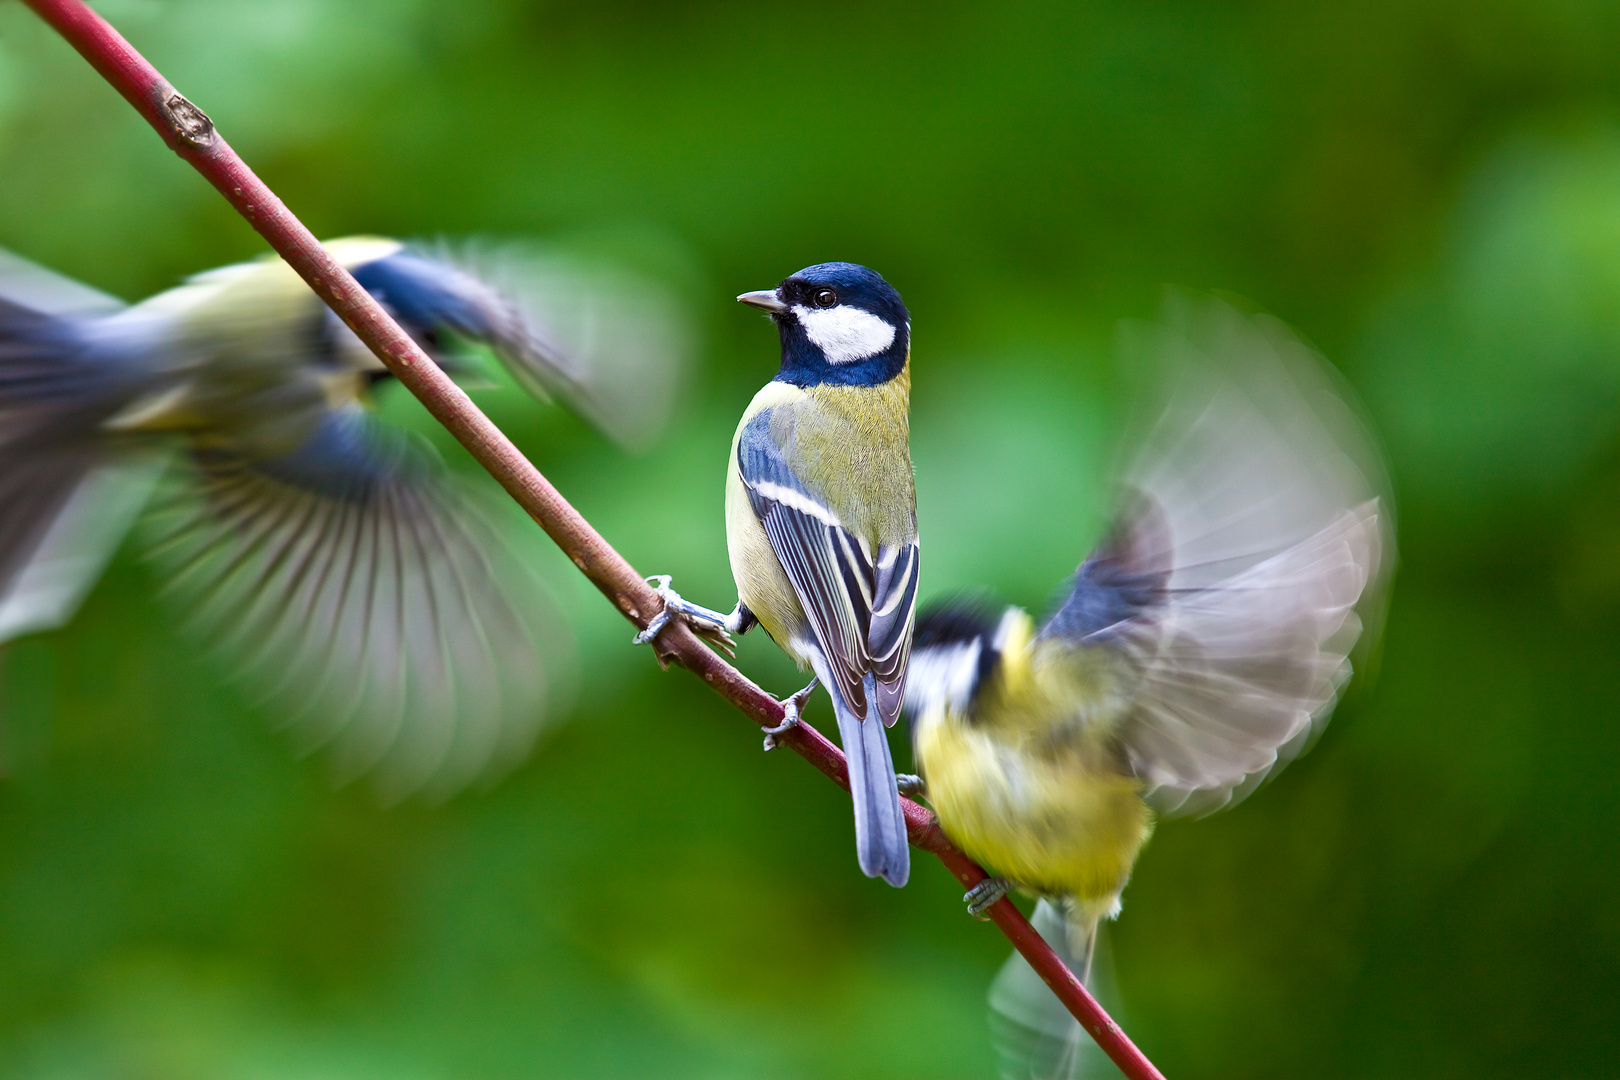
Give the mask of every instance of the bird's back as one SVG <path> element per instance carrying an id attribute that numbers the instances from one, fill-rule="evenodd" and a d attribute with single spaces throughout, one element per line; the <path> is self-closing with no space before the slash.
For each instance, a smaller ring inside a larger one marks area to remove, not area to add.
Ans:
<path id="1" fill-rule="evenodd" d="M 161 369 L 185 392 L 168 403 L 168 413 L 141 418 L 147 425 L 189 429 L 215 438 L 228 430 L 232 442 L 254 457 L 285 453 L 307 439 L 325 410 L 358 400 L 381 365 L 321 302 L 290 266 L 278 259 L 262 259 L 208 271 L 117 315 L 122 337 L 147 327 L 162 327 L 161 339 L 152 341 Z M 349 238 L 328 245 L 338 261 L 350 269 L 402 250 L 400 242 L 374 238 Z"/>
<path id="2" fill-rule="evenodd" d="M 821 478 L 822 498 L 840 517 L 848 529 L 874 546 L 912 540 L 916 535 L 914 479 L 909 451 L 909 373 L 903 370 L 896 378 L 875 387 L 815 386 L 803 392 L 819 406 L 815 409 L 787 408 L 778 422 L 783 443 L 791 439 L 791 453 L 803 466 L 803 474 Z"/>

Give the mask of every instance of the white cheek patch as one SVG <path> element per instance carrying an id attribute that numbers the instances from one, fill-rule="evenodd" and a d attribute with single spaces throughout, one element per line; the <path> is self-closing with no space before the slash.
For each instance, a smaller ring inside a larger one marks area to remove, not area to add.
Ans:
<path id="1" fill-rule="evenodd" d="M 873 313 L 847 305 L 841 305 L 828 309 L 815 309 L 795 304 L 792 310 L 805 330 L 810 341 L 819 347 L 830 363 L 845 364 L 867 359 L 887 349 L 895 340 L 897 330 L 894 326 Z"/>
<path id="2" fill-rule="evenodd" d="M 941 705 L 959 713 L 966 712 L 979 680 L 983 639 L 975 638 L 966 643 L 947 646 L 932 646 L 914 651 L 911 656 L 905 692 L 906 707 L 919 716 Z"/>

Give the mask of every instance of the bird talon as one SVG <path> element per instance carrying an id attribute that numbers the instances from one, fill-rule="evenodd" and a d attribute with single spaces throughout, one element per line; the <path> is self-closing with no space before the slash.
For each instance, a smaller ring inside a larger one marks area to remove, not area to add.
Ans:
<path id="1" fill-rule="evenodd" d="M 903 796 L 913 799 L 926 794 L 926 783 L 920 775 L 910 774 L 896 774 L 898 792 Z"/>
<path id="2" fill-rule="evenodd" d="M 658 614 L 649 621 L 645 628 L 633 637 L 632 644 L 643 645 L 652 642 L 674 616 L 677 609 L 671 601 L 675 595 L 670 587 L 672 575 L 652 575 L 644 578 L 645 583 L 652 587 L 662 600 L 663 604 Z"/>
<path id="3" fill-rule="evenodd" d="M 987 920 L 986 911 L 1013 890 L 1015 886 L 1005 878 L 998 876 L 990 876 L 964 893 L 964 900 L 969 914 L 980 920 Z"/>
<path id="4" fill-rule="evenodd" d="M 652 641 L 673 618 L 673 609 L 667 605 L 650 621 L 645 628 L 633 637 L 632 642 L 636 645 L 643 645 Z"/>
<path id="5" fill-rule="evenodd" d="M 705 624 L 693 624 L 689 620 L 689 624 L 698 636 L 723 652 L 729 657 L 735 658 L 735 639 L 724 627 L 712 626 Z"/>
<path id="6" fill-rule="evenodd" d="M 773 727 L 763 729 L 764 734 L 763 745 L 764 752 L 769 752 L 773 750 L 779 745 L 778 736 L 783 735 L 792 728 L 798 726 L 800 722 L 798 716 L 789 714 L 785 717 L 783 722 Z"/>
<path id="7" fill-rule="evenodd" d="M 764 728 L 764 751 L 769 752 L 779 745 L 778 738 L 800 723 L 802 710 L 809 697 L 819 684 L 819 678 L 813 678 L 809 684 L 780 703 L 784 711 L 784 717 L 781 723 L 774 727 Z"/>
<path id="8" fill-rule="evenodd" d="M 687 601 L 671 587 L 672 575 L 650 575 L 643 580 L 661 597 L 663 605 L 659 613 L 652 618 L 644 629 L 633 637 L 633 644 L 642 645 L 650 643 L 677 615 L 699 636 L 731 656 L 735 656 L 735 641 L 727 629 L 724 617 Z"/>

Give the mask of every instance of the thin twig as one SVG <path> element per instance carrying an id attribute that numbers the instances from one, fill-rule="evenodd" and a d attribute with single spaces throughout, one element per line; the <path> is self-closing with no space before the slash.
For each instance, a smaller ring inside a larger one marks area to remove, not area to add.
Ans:
<path id="1" fill-rule="evenodd" d="M 633 624 L 643 628 L 662 606 L 656 593 L 391 318 L 230 148 L 205 114 L 174 89 L 115 29 L 80 0 L 24 0 L 140 112 L 173 150 L 203 174 L 448 430 L 455 436 Z M 1112 1059 L 1133 1080 L 1163 1080 L 1162 1075 L 1135 1046 L 1006 898 L 988 908 L 990 917 Z M 684 666 L 761 727 L 777 726 L 784 716 L 780 704 L 706 646 L 683 623 L 673 620 L 653 644 L 661 662 Z M 966 888 L 978 884 L 986 872 L 948 841 L 930 810 L 903 798 L 910 843 L 937 856 Z M 812 727 L 801 723 L 779 739 L 848 791 L 847 770 L 842 752 Z"/>

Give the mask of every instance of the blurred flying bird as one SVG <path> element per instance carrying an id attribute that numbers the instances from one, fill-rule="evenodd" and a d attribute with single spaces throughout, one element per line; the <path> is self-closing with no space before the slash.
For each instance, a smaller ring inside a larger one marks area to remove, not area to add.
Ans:
<path id="1" fill-rule="evenodd" d="M 1245 315 L 1221 301 L 1173 300 L 1162 322 L 1130 333 L 1127 354 L 1160 388 L 1124 460 L 1119 507 L 1110 533 L 1080 566 L 1056 610 L 1039 626 L 1021 609 L 962 599 L 929 608 L 919 620 L 906 700 L 918 768 L 945 834 L 997 875 L 966 896 L 975 915 L 1015 887 L 1040 898 L 1035 922 L 1085 980 L 1100 920 L 1118 915 L 1122 890 L 1158 816 L 1204 815 L 1236 803 L 1305 748 L 1322 727 L 1350 673 L 1349 655 L 1365 622 L 1375 623 L 1394 561 L 1392 506 L 1375 444 L 1320 357 L 1271 317 Z M 1009 1076 L 1069 1076 L 1080 1052 L 1080 1027 L 1016 953 L 991 993 Z"/>
<path id="2" fill-rule="evenodd" d="M 440 796 L 509 768 L 524 756 L 546 720 L 548 699 L 570 674 L 570 638 L 532 567 L 511 548 L 490 485 L 448 471 L 425 440 L 380 418 L 371 407 L 388 371 L 282 260 L 266 259 L 212 270 L 132 307 L 0 251 L 0 642 L 67 622 L 144 506 L 151 501 L 152 555 L 195 626 L 234 659 L 305 747 L 327 746 L 340 780 L 371 772 L 385 797 Z M 654 290 L 603 282 L 530 248 L 429 252 L 377 237 L 331 242 L 328 249 L 442 367 L 455 376 L 474 375 L 483 348 L 532 393 L 556 396 L 624 442 L 645 441 L 664 420 L 682 353 L 681 334 Z"/>
<path id="3" fill-rule="evenodd" d="M 780 333 L 780 372 L 753 399 L 736 430 L 728 462 L 726 505 L 727 542 L 740 601 L 729 616 L 685 602 L 659 577 L 665 609 L 636 641 L 649 642 L 675 613 L 710 635 L 742 634 L 757 622 L 790 657 L 813 670 L 817 679 L 787 702 L 787 719 L 767 739 L 788 729 L 817 682 L 829 690 L 848 764 L 855 816 L 858 860 L 863 872 L 901 887 L 909 876 L 909 847 L 886 730 L 899 719 L 910 649 L 918 578 L 918 542 L 913 475 L 909 452 L 910 322 L 899 295 L 877 272 L 849 263 L 826 263 L 800 270 L 773 289 L 742 294 L 739 301 L 769 312 Z"/>

